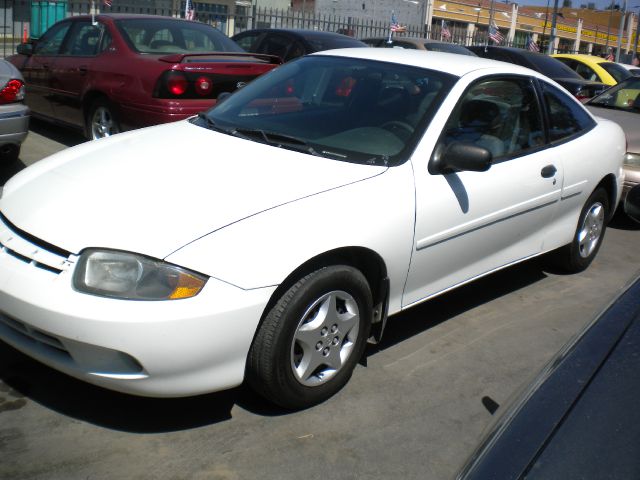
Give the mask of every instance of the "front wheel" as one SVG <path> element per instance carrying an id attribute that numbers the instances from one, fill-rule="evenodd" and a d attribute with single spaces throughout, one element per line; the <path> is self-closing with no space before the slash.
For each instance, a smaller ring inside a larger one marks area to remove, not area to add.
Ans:
<path id="1" fill-rule="evenodd" d="M 609 202 L 606 190 L 598 187 L 591 195 L 583 207 L 578 222 L 577 228 L 571 243 L 563 247 L 556 252 L 556 264 L 563 270 L 569 273 L 576 273 L 585 270 L 594 259 L 602 243 L 606 228 L 606 223 L 609 217 Z"/>
<path id="2" fill-rule="evenodd" d="M 267 314 L 256 335 L 249 353 L 247 368 L 247 379 L 252 388 L 276 404 L 288 408 L 305 408 L 322 402 L 340 390 L 347 382 L 364 351 L 370 328 L 372 315 L 372 296 L 368 283 L 360 271 L 348 266 L 330 266 L 316 271 L 300 279 L 283 294 Z"/>
<path id="3" fill-rule="evenodd" d="M 86 119 L 86 130 L 88 138 L 92 140 L 111 136 L 115 134 L 120 133 L 121 129 L 112 107 L 107 99 L 103 98 L 99 98 L 92 103 L 89 109 Z"/>

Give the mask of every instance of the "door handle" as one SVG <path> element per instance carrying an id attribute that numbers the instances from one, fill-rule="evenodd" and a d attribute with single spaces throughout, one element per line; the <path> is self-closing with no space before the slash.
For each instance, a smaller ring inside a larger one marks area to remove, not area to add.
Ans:
<path id="1" fill-rule="evenodd" d="M 541 171 L 541 176 L 544 178 L 549 178 L 554 176 L 557 171 L 556 167 L 553 165 L 548 165 L 544 167 L 543 167 Z"/>
<path id="2" fill-rule="evenodd" d="M 86 74 L 88 70 L 89 69 L 85 66 L 79 66 L 78 69 L 79 73 L 84 74 Z"/>

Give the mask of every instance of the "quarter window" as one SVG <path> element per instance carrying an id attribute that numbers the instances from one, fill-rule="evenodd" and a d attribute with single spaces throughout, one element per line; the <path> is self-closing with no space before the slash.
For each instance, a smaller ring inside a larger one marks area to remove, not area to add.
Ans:
<path id="1" fill-rule="evenodd" d="M 467 91 L 455 109 L 445 128 L 444 140 L 445 146 L 454 142 L 468 143 L 485 148 L 491 152 L 493 158 L 502 158 L 515 156 L 544 145 L 544 134 L 542 118 L 534 87 L 530 79 L 524 78 L 510 78 L 506 79 L 494 78 L 479 82 Z"/>
<path id="2" fill-rule="evenodd" d="M 593 120 L 584 109 L 584 108 L 565 93 L 559 89 L 545 82 L 541 82 L 544 99 L 547 107 L 549 120 L 549 138 L 551 142 L 558 141 L 581 133 L 591 128 L 594 124 Z"/>

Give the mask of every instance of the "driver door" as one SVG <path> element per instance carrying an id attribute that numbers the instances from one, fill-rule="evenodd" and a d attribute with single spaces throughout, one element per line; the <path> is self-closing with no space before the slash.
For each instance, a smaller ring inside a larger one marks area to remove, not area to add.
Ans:
<path id="1" fill-rule="evenodd" d="M 534 82 L 528 77 L 511 76 L 483 78 L 470 86 L 462 96 L 446 124 L 436 146 L 436 151 L 456 141 L 486 148 L 492 153 L 492 166 L 485 172 L 459 171 L 429 173 L 416 169 L 416 222 L 414 250 L 403 299 L 403 307 L 435 295 L 487 273 L 541 252 L 547 228 L 558 208 L 563 178 L 562 163 L 546 145 L 541 108 Z"/>

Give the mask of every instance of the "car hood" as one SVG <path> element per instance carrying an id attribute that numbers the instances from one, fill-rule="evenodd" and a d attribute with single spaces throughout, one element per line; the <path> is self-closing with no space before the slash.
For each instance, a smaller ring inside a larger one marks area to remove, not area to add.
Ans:
<path id="1" fill-rule="evenodd" d="M 122 134 L 86 143 L 58 153 L 23 170 L 7 183 L 0 201 L 0 211 L 14 227 L 57 247 L 77 254 L 86 247 L 100 247 L 126 250 L 163 258 L 192 241 L 242 219 L 295 200 L 366 179 L 384 172 L 386 167 L 354 164 L 313 156 L 245 140 L 219 133 L 183 121 Z"/>
<path id="2" fill-rule="evenodd" d="M 613 121 L 621 126 L 625 133 L 628 145 L 627 150 L 634 153 L 640 153 L 640 114 L 635 112 L 630 112 L 614 109 L 601 107 L 587 104 L 586 106 L 593 115 Z"/>

